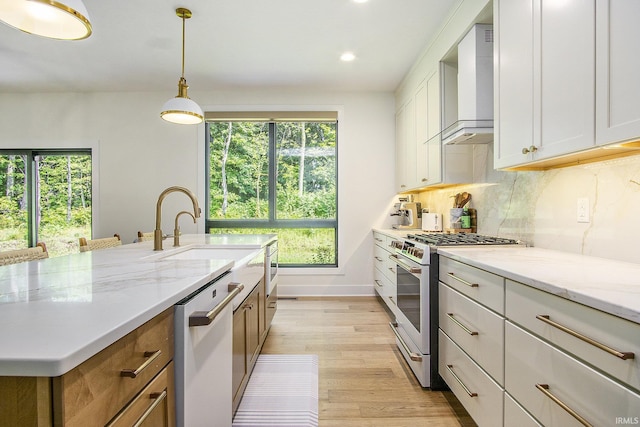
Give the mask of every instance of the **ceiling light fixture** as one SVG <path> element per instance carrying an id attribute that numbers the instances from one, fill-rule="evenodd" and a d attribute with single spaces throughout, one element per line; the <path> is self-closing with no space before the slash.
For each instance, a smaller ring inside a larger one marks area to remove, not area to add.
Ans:
<path id="1" fill-rule="evenodd" d="M 178 95 L 165 103 L 162 109 L 160 116 L 165 120 L 173 123 L 182 124 L 198 124 L 203 122 L 203 112 L 199 105 L 187 96 L 188 85 L 184 77 L 185 37 L 185 20 L 191 18 L 192 14 L 190 10 L 183 8 L 177 8 L 176 15 L 182 19 L 182 74 L 178 84 Z"/>
<path id="2" fill-rule="evenodd" d="M 356 57 L 355 56 L 352 52 L 344 52 L 340 57 L 341 60 L 347 62 L 349 62 L 355 60 Z"/>
<path id="3" fill-rule="evenodd" d="M 69 40 L 78 40 L 88 38 L 92 33 L 92 28 L 87 10 L 81 0 L 0 0 L 0 20 L 11 26 L 27 33 L 54 39 Z"/>

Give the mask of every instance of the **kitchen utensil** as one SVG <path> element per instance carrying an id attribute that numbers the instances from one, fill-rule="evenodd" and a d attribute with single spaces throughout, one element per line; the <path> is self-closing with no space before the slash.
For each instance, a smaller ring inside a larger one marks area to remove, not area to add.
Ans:
<path id="1" fill-rule="evenodd" d="M 463 192 L 460 200 L 457 207 L 462 208 L 471 200 L 471 194 L 466 192 Z"/>

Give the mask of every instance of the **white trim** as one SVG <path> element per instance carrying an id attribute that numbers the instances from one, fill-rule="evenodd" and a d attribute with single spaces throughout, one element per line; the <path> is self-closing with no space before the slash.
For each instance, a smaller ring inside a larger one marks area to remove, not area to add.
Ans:
<path id="1" fill-rule="evenodd" d="M 278 283 L 278 298 L 313 297 L 344 296 L 375 296 L 374 284 L 365 284 L 353 285 L 346 284 L 342 285 L 338 284 L 328 284 L 324 285 L 318 284 L 309 285 L 299 284 L 288 284 Z"/>
<path id="2" fill-rule="evenodd" d="M 343 217 L 347 214 L 339 207 L 344 206 L 344 185 L 340 185 L 340 178 L 346 176 L 346 172 L 343 159 L 344 155 L 344 105 L 338 104 L 290 105 L 252 105 L 202 105 L 203 112 L 214 111 L 222 112 L 261 111 L 336 111 L 338 116 L 337 130 L 338 142 L 337 146 L 338 154 L 337 174 L 338 178 L 338 192 L 337 196 L 338 202 L 338 230 L 347 223 Z M 338 232 L 337 240 L 338 260 L 338 268 L 294 268 L 285 273 L 282 268 L 279 272 L 283 275 L 299 275 L 303 276 L 314 275 L 345 275 L 344 264 L 346 260 L 344 253 L 344 233 Z M 202 125 L 198 129 L 198 189 L 197 193 L 199 200 L 205 201 L 205 184 L 206 180 L 205 171 L 205 132 L 206 126 Z M 204 221 L 198 221 L 198 233 L 204 233 Z M 206 218 L 206 211 L 202 216 Z"/>

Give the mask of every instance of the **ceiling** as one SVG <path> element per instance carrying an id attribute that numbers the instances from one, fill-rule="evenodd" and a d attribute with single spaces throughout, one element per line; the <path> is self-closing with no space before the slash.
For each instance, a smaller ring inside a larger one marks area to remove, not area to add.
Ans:
<path id="1" fill-rule="evenodd" d="M 32 36 L 0 23 L 0 92 L 53 92 L 148 91 L 165 90 L 176 93 L 181 70 L 182 21 L 174 14 L 177 6 L 192 9 L 193 17 L 186 22 L 185 76 L 190 87 L 190 96 L 195 97 L 198 91 L 261 87 L 364 91 L 393 91 L 430 40 L 437 32 L 452 9 L 461 0 L 370 0 L 366 3 L 357 3 L 351 0 L 188 0 L 181 2 L 166 0 L 84 0 L 93 26 L 93 34 L 87 39 L 79 41 L 61 41 Z M 348 63 L 338 60 L 343 51 L 352 51 L 357 59 Z"/>

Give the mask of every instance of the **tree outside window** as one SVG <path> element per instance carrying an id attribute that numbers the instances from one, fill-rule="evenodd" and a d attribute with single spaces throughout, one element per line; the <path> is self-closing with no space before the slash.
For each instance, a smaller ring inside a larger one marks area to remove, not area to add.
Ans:
<path id="1" fill-rule="evenodd" d="M 337 121 L 216 121 L 208 123 L 209 182 L 207 226 L 210 233 L 228 232 L 253 233 L 277 233 L 279 237 L 279 261 L 282 266 L 337 266 Z"/>

